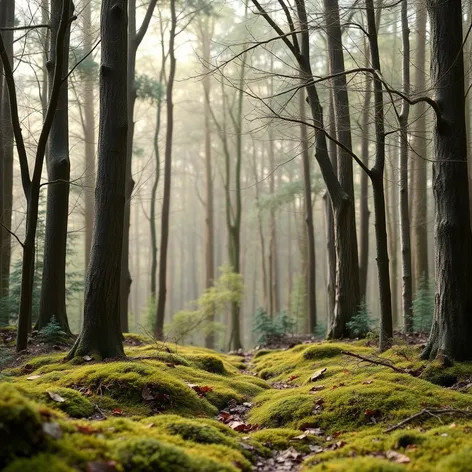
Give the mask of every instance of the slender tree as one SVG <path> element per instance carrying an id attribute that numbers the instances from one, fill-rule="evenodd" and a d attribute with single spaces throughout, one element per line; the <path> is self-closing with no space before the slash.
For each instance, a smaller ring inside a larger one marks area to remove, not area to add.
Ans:
<path id="1" fill-rule="evenodd" d="M 137 94 L 135 77 L 136 67 L 136 57 L 138 49 L 148 29 L 157 1 L 158 0 L 150 0 L 142 23 L 138 31 L 136 21 L 136 0 L 128 0 L 129 15 L 128 20 L 128 64 L 127 68 L 128 72 L 128 93 L 127 98 L 128 120 L 128 130 L 126 172 L 126 201 L 123 240 L 123 246 L 121 268 L 121 317 L 122 331 L 128 332 L 128 301 L 132 282 L 129 267 L 129 242 L 131 198 L 134 186 L 134 182 L 132 176 L 132 161 L 134 129 L 134 110 Z"/>
<path id="2" fill-rule="evenodd" d="M 167 257 L 169 230 L 171 187 L 172 153 L 172 147 L 174 118 L 173 91 L 176 70 L 175 41 L 177 21 L 176 8 L 175 0 L 170 0 L 170 5 L 171 21 L 169 35 L 169 76 L 167 81 L 166 98 L 166 112 L 167 116 L 165 149 L 164 164 L 164 185 L 161 224 L 161 238 L 159 258 L 159 277 L 158 294 L 156 316 L 156 337 L 163 340 L 167 287 Z"/>
<path id="3" fill-rule="evenodd" d="M 66 307 L 66 257 L 69 204 L 70 173 L 68 107 L 68 83 L 67 79 L 68 61 L 63 60 L 61 72 L 63 79 L 60 86 L 59 94 L 50 131 L 46 161 L 49 184 L 48 187 L 44 255 L 39 317 L 34 328 L 39 330 L 45 327 L 53 317 L 65 333 L 70 333 Z M 48 62 L 49 89 L 52 93 L 54 80 L 55 64 L 58 53 L 56 45 L 62 48 L 62 55 L 65 59 L 69 54 L 70 24 L 66 30 L 62 43 L 57 44 L 57 38 L 60 30 L 61 14 L 63 0 L 51 0 L 51 49 Z M 69 10 L 71 16 L 74 7 L 72 1 Z"/>
<path id="4" fill-rule="evenodd" d="M 400 183 L 400 207 L 400 214 L 399 218 L 400 222 L 402 265 L 402 303 L 403 321 L 405 332 L 411 332 L 413 328 L 412 309 L 413 296 L 412 295 L 412 278 L 411 255 L 410 232 L 408 173 L 409 144 L 408 141 L 408 125 L 410 106 L 408 99 L 406 98 L 402 100 L 402 109 L 399 116 L 400 132 L 399 155 Z M 402 41 L 402 50 L 403 92 L 407 98 L 410 93 L 410 43 L 409 36 L 410 32 L 408 22 L 408 0 L 403 0 L 401 7 Z"/>
<path id="5" fill-rule="evenodd" d="M 27 337 L 32 323 L 32 298 L 35 258 L 35 247 L 41 177 L 48 138 L 59 98 L 62 79 L 63 62 L 67 59 L 64 55 L 63 45 L 70 22 L 70 2 L 66 0 L 63 3 L 60 24 L 56 42 L 56 58 L 54 72 L 54 78 L 51 88 L 48 107 L 36 148 L 33 173 L 30 178 L 28 159 L 20 122 L 15 81 L 12 64 L 2 36 L 0 34 L 0 55 L 4 71 L 6 84 L 8 89 L 12 125 L 20 164 L 22 186 L 25 195 L 27 206 L 25 239 L 22 243 L 23 253 L 21 290 L 16 348 L 18 352 L 27 348 Z"/>
<path id="6" fill-rule="evenodd" d="M 100 71 L 100 122 L 98 142 L 98 154 L 97 187 L 95 199 L 95 219 L 90 261 L 86 280 L 84 310 L 84 321 L 82 331 L 68 357 L 94 355 L 103 358 L 124 357 L 120 315 L 120 283 L 119 274 L 122 249 L 125 199 L 125 187 L 128 116 L 127 109 L 127 0 L 103 0 L 101 11 L 101 35 L 102 45 Z"/>
<path id="7" fill-rule="evenodd" d="M 413 273 L 413 285 L 416 291 L 422 278 L 427 281 L 429 277 L 428 248 L 428 240 L 427 197 L 427 172 L 428 168 L 427 155 L 427 129 L 426 114 L 427 108 L 425 102 L 419 102 L 415 108 L 414 133 L 412 147 L 414 151 L 412 158 L 412 163 L 414 170 L 412 182 L 412 251 Z M 426 89 L 426 76 L 427 12 L 423 2 L 416 2 L 416 18 L 415 25 L 416 35 L 415 80 L 415 93 L 422 94 Z"/>
<path id="8" fill-rule="evenodd" d="M 11 232 L 13 197 L 13 151 L 14 143 L 10 109 L 9 106 L 9 96 L 7 84 L 3 77 L 3 71 L 2 71 L 0 91 L 0 118 L 1 122 L 0 141 L 0 226 L 0 297 L 7 297 L 9 293 L 10 263 L 11 259 Z M 3 0 L 0 6 L 0 13 L 2 24 L 6 27 L 13 28 L 15 21 L 15 4 L 14 0 Z M 4 42 L 7 55 L 10 61 L 13 61 L 13 30 L 1 32 Z"/>

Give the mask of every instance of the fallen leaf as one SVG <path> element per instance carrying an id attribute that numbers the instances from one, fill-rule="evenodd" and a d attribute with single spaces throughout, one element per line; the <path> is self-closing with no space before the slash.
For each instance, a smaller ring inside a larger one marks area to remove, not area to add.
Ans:
<path id="1" fill-rule="evenodd" d="M 41 375 L 34 375 L 26 378 L 28 379 L 26 380 L 33 380 L 37 379 L 41 377 Z"/>
<path id="2" fill-rule="evenodd" d="M 253 431 L 259 427 L 259 425 L 254 424 L 248 424 L 238 421 L 232 421 L 228 423 L 228 426 L 235 431 L 240 432 L 249 432 Z"/>
<path id="3" fill-rule="evenodd" d="M 93 360 L 94 359 L 90 356 L 88 355 L 84 355 L 86 356 L 83 356 L 83 359 L 87 362 L 89 362 Z"/>
<path id="4" fill-rule="evenodd" d="M 109 461 L 105 462 L 91 462 L 87 463 L 86 470 L 86 472 L 114 472 L 118 469 L 116 467 L 117 463 L 114 461 Z"/>
<path id="5" fill-rule="evenodd" d="M 57 402 L 58 402 L 62 403 L 66 401 L 65 399 L 58 394 L 50 391 L 47 391 L 48 394 L 51 399 Z"/>
<path id="6" fill-rule="evenodd" d="M 390 450 L 386 452 L 386 457 L 387 459 L 399 464 L 406 464 L 411 462 L 409 461 L 411 461 L 409 457 L 405 455 L 392 450 Z"/>
<path id="7" fill-rule="evenodd" d="M 204 396 L 205 393 L 211 392 L 213 391 L 213 387 L 209 386 L 200 386 L 196 384 L 187 384 L 190 388 L 194 390 L 199 396 Z"/>
<path id="8" fill-rule="evenodd" d="M 308 434 L 304 433 L 301 434 L 293 438 L 293 440 L 303 440 L 307 438 L 308 436 Z"/>
<path id="9" fill-rule="evenodd" d="M 304 431 L 307 434 L 317 436 L 322 436 L 324 435 L 324 431 L 320 428 L 309 428 Z"/>
<path id="10" fill-rule="evenodd" d="M 289 377 L 288 381 L 290 382 L 298 378 L 298 377 L 297 375 L 293 375 Z"/>
<path id="11" fill-rule="evenodd" d="M 169 362 L 165 364 L 167 365 L 166 366 L 171 368 L 175 368 L 176 366 L 174 363 L 170 362 Z"/>
<path id="12" fill-rule="evenodd" d="M 116 408 L 112 411 L 112 415 L 115 416 L 122 416 L 124 415 L 124 411 L 118 408 Z"/>
<path id="13" fill-rule="evenodd" d="M 373 383 L 373 380 L 365 380 L 367 381 L 363 381 L 362 384 L 365 385 L 369 385 Z"/>
<path id="14" fill-rule="evenodd" d="M 93 395 L 93 391 L 92 393 L 91 389 L 88 389 L 84 394 L 84 395 L 89 396 Z"/>
<path id="15" fill-rule="evenodd" d="M 348 374 L 351 372 L 349 370 L 345 369 L 343 371 L 344 374 Z"/>
<path id="16" fill-rule="evenodd" d="M 83 434 L 89 435 L 93 434 L 97 432 L 97 430 L 88 425 L 77 425 L 77 431 Z"/>
<path id="17" fill-rule="evenodd" d="M 63 434 L 60 425 L 56 423 L 45 422 L 42 425 L 43 432 L 49 436 L 55 439 L 61 439 Z"/>
<path id="18" fill-rule="evenodd" d="M 371 417 L 375 416 L 378 412 L 376 410 L 366 409 L 364 413 L 366 417 Z"/>
<path id="19" fill-rule="evenodd" d="M 324 448 L 318 445 L 309 445 L 309 448 L 312 453 L 316 454 L 320 453 L 324 451 Z"/>
<path id="20" fill-rule="evenodd" d="M 313 381 L 313 382 L 318 380 L 323 377 L 324 373 L 326 372 L 327 368 L 323 368 L 317 371 L 311 376 L 310 380 Z"/>
<path id="21" fill-rule="evenodd" d="M 325 386 L 323 385 L 316 385 L 318 386 L 314 386 L 310 389 L 310 393 L 315 393 L 324 389 L 325 389 Z"/>
<path id="22" fill-rule="evenodd" d="M 452 424 L 448 426 L 451 428 L 456 428 L 457 427 L 456 423 L 452 423 Z"/>

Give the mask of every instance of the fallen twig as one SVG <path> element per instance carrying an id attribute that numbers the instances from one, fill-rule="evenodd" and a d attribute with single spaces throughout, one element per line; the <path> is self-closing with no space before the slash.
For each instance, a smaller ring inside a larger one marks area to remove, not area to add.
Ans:
<path id="1" fill-rule="evenodd" d="M 467 416 L 472 416 L 472 412 L 456 409 L 424 409 L 419 412 L 403 420 L 399 423 L 385 430 L 384 432 L 387 433 L 394 431 L 411 422 L 416 419 L 425 415 L 428 415 L 436 417 L 442 414 L 459 414 Z"/>
<path id="2" fill-rule="evenodd" d="M 387 367 L 399 373 L 411 375 L 414 375 L 409 370 L 400 368 L 393 365 L 386 361 L 375 359 L 374 359 L 359 355 L 349 351 L 342 351 L 342 354 L 356 358 L 361 360 L 367 362 L 377 365 L 381 365 L 382 366 Z"/>

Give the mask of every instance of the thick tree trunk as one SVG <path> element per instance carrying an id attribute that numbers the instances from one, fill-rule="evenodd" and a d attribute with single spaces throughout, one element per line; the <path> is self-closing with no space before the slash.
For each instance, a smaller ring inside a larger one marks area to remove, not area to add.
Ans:
<path id="1" fill-rule="evenodd" d="M 354 201 L 353 170 L 352 156 L 347 151 L 352 149 L 349 103 L 346 76 L 342 74 L 345 70 L 338 1 L 334 0 L 324 0 L 326 19 L 330 68 L 330 74 L 341 74 L 333 80 L 337 138 L 342 145 L 338 153 L 338 166 L 337 170 L 339 182 L 349 198 L 342 207 L 334 209 L 335 226 L 337 227 L 336 244 L 341 258 L 337 257 L 337 269 L 341 273 L 349 269 L 352 278 L 338 278 L 338 300 L 345 300 L 352 309 L 348 312 L 338 309 L 342 306 L 338 302 L 328 334 L 330 338 L 344 337 L 348 332 L 346 324 L 355 313 L 360 303 L 359 270 Z"/>
<path id="2" fill-rule="evenodd" d="M 436 100 L 440 108 L 441 116 L 435 130 L 435 154 L 433 168 L 433 190 L 436 206 L 435 230 L 436 248 L 435 266 L 436 280 L 435 313 L 430 339 L 423 354 L 424 358 L 447 357 L 456 360 L 472 360 L 472 345 L 470 341 L 472 333 L 472 292 L 470 288 L 470 282 L 472 262 L 472 239 L 470 227 L 467 168 L 467 148 L 465 114 L 464 67 L 462 45 L 462 12 L 461 3 L 453 0 L 431 0 L 427 3 L 431 25 L 431 75 L 436 94 Z"/>
<path id="3" fill-rule="evenodd" d="M 66 307 L 66 270 L 67 236 L 69 207 L 70 171 L 69 148 L 68 97 L 68 80 L 63 80 L 60 87 L 59 96 L 49 136 L 49 146 L 46 161 L 49 184 L 48 188 L 44 254 L 39 317 L 34 328 L 40 330 L 50 323 L 53 317 L 65 333 L 70 333 Z M 51 0 L 51 48 L 48 64 L 50 91 L 54 80 L 55 68 L 55 63 L 57 55 L 56 46 L 61 19 L 61 13 L 63 0 Z M 70 27 L 68 27 L 62 46 L 63 52 L 63 57 L 68 57 L 70 33 Z M 61 73 L 63 77 L 67 77 L 68 67 L 68 61 L 63 61 Z M 70 12 L 73 13 L 73 5 L 71 1 Z"/>
<path id="4" fill-rule="evenodd" d="M 94 212 L 95 170 L 95 154 L 96 150 L 95 143 L 95 84 L 93 75 L 89 73 L 83 82 L 84 137 L 85 157 L 84 179 L 86 187 L 84 194 L 85 248 L 85 270 L 87 271 L 90 259 L 93 226 Z M 85 2 L 83 10 L 83 46 L 86 53 L 92 50 L 93 44 L 92 9 L 92 1 Z"/>
<path id="5" fill-rule="evenodd" d="M 414 139 L 412 144 L 415 154 L 412 160 L 414 168 L 414 173 L 412 181 L 412 251 L 413 273 L 413 284 L 415 291 L 419 286 L 420 281 L 423 277 L 425 282 L 429 279 L 428 246 L 427 189 L 427 172 L 428 168 L 427 155 L 427 138 L 426 105 L 423 101 L 415 105 Z M 423 4 L 418 1 L 416 8 L 416 20 L 415 24 L 416 34 L 415 83 L 416 93 L 423 94 L 426 90 L 426 76 L 425 69 L 426 65 L 427 23 L 427 13 Z"/>
<path id="6" fill-rule="evenodd" d="M 409 208 L 409 188 L 408 167 L 409 149 L 408 134 L 409 104 L 407 100 L 403 100 L 401 113 L 399 118 L 400 132 L 399 155 L 400 183 L 400 214 L 399 218 L 400 222 L 402 265 L 402 306 L 404 330 L 408 333 L 413 330 L 412 307 L 413 298 L 412 291 L 412 279 Z M 403 92 L 406 96 L 410 96 L 410 48 L 408 18 L 408 0 L 403 0 L 401 8 L 402 36 L 402 46 Z"/>
<path id="7" fill-rule="evenodd" d="M 122 252 L 125 197 L 126 158 L 128 118 L 127 107 L 127 69 L 126 65 L 127 49 L 127 0 L 103 0 L 101 12 L 101 32 L 102 46 L 100 72 L 100 123 L 98 143 L 98 160 L 97 187 L 95 201 L 95 220 L 91 256 L 86 279 L 83 329 L 68 357 L 94 355 L 100 358 L 109 358 L 124 357 L 120 316 L 120 280 L 118 276 Z"/>
<path id="8" fill-rule="evenodd" d="M 169 232 L 170 206 L 171 192 L 172 157 L 173 123 L 174 116 L 173 103 L 173 90 L 176 68 L 176 61 L 174 47 L 177 21 L 175 0 L 170 0 L 171 22 L 169 48 L 169 58 L 170 66 L 166 94 L 166 109 L 167 115 L 164 172 L 164 184 L 161 225 L 160 263 L 159 264 L 159 289 L 156 314 L 156 335 L 157 339 L 163 339 L 164 335 L 164 326 L 167 284 L 167 255 Z"/>

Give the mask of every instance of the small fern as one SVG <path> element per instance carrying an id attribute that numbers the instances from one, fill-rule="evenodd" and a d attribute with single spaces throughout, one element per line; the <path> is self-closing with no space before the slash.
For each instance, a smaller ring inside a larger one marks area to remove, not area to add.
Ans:
<path id="1" fill-rule="evenodd" d="M 365 301 L 363 300 L 360 305 L 357 313 L 346 325 L 350 332 L 353 337 L 361 338 L 365 338 L 372 329 L 376 321 L 372 317 L 370 312 Z"/>
<path id="2" fill-rule="evenodd" d="M 48 344 L 66 344 L 70 341 L 70 337 L 64 332 L 54 316 L 53 316 L 48 324 L 38 332 L 38 339 L 42 342 Z"/>

